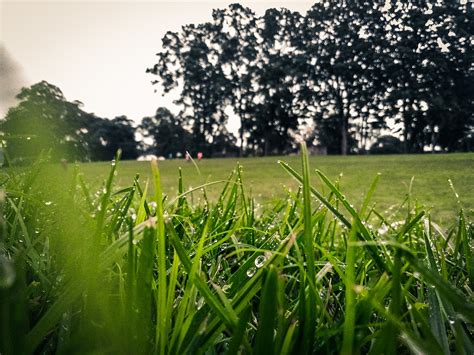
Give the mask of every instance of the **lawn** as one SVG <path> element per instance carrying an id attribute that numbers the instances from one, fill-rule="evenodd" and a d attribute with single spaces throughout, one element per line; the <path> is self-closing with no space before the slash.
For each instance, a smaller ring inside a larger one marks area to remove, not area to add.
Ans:
<path id="1" fill-rule="evenodd" d="M 342 173 L 340 181 L 342 190 L 353 204 L 358 205 L 377 174 L 382 174 L 374 196 L 379 212 L 398 205 L 405 199 L 409 190 L 410 182 L 413 176 L 412 195 L 416 201 L 431 210 L 432 215 L 438 222 L 443 223 L 455 216 L 458 210 L 456 198 L 449 184 L 448 179 L 452 180 L 454 186 L 468 215 L 472 215 L 474 204 L 474 154 L 458 154 L 369 156 L 310 156 L 310 162 L 313 184 L 318 188 L 322 186 L 313 170 L 319 169 L 332 179 L 336 179 Z M 196 163 L 200 171 L 192 163 L 181 160 L 172 160 L 159 162 L 164 192 L 174 198 L 177 192 L 178 170 L 181 166 L 186 188 L 196 187 L 202 184 L 226 179 L 239 162 L 243 167 L 244 185 L 250 194 L 261 204 L 268 204 L 278 198 L 284 197 L 288 188 L 296 191 L 298 184 L 276 162 L 282 160 L 299 169 L 301 164 L 299 157 L 263 157 L 259 158 L 205 159 Z M 122 161 L 120 165 L 116 182 L 118 186 L 129 186 L 138 172 L 143 182 L 151 177 L 150 162 Z M 79 169 L 85 174 L 86 180 L 93 186 L 98 186 L 106 177 L 111 163 L 100 162 L 80 164 Z M 217 196 L 223 184 L 207 186 L 206 191 L 210 201 Z M 198 191 L 193 197 L 196 204 L 203 194 Z M 150 187 L 149 194 L 154 193 Z"/>
<path id="2" fill-rule="evenodd" d="M 195 165 L 182 161 L 166 161 L 159 164 L 135 162 L 82 164 L 76 169 L 55 164 L 37 164 L 21 171 L 6 169 L 0 181 L 0 229 L 2 233 L 0 247 L 0 354 L 61 353 L 220 354 L 403 353 L 474 353 L 472 341 L 474 272 L 472 254 L 473 224 L 460 209 L 446 179 L 451 178 L 465 206 L 472 210 L 472 154 L 375 157 L 311 157 L 303 156 L 284 158 L 291 165 L 277 164 L 278 158 L 255 158 L 242 160 L 245 189 L 239 189 L 240 174 L 234 174 L 220 196 L 215 184 L 208 188 L 209 205 L 197 200 L 203 195 L 199 188 L 194 197 L 176 199 L 177 169 L 181 164 L 187 187 L 227 178 L 237 160 L 205 160 Z M 405 206 L 394 215 L 379 208 L 370 209 L 374 200 L 385 207 L 403 202 L 410 184 L 413 175 L 413 196 L 433 209 L 434 220 L 429 218 L 430 210 Z M 360 207 L 360 199 L 378 172 L 383 174 L 374 199 Z M 156 186 L 155 194 L 146 198 L 140 191 L 146 184 L 133 182 L 138 171 L 144 180 L 150 178 L 149 193 Z M 342 191 L 323 175 L 318 182 L 315 167 L 324 171 L 332 181 L 342 172 Z M 302 194 L 285 194 L 285 189 L 297 187 L 287 171 L 303 182 Z M 245 190 L 270 207 L 256 212 Z M 164 206 L 160 180 L 169 197 Z M 84 173 L 85 181 L 73 171 Z M 317 199 L 324 207 L 316 208 Z"/>

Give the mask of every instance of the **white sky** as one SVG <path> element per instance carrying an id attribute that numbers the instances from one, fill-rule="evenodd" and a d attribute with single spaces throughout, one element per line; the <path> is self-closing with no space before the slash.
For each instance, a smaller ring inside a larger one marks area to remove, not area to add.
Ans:
<path id="1" fill-rule="evenodd" d="M 238 1 L 160 1 L 150 2 L 84 1 L 80 2 L 68 1 L 0 1 L 0 43 L 8 54 L 0 56 L 3 67 L 17 68 L 10 73 L 8 86 L 12 88 L 19 84 L 26 86 L 44 80 L 59 87 L 69 101 L 78 100 L 84 103 L 84 110 L 95 113 L 100 116 L 111 118 L 123 114 L 137 122 L 147 115 L 152 115 L 160 105 L 172 108 L 173 99 L 154 92 L 158 87 L 149 82 L 157 78 L 144 72 L 155 63 L 155 54 L 161 49 L 161 39 L 167 31 L 179 31 L 182 25 L 210 21 L 213 8 L 221 8 Z M 241 1 L 240 3 L 251 8 L 259 14 L 272 7 L 284 7 L 305 13 L 315 1 Z M 4 99 L 2 94 L 0 105 L 0 117 L 4 115 L 11 101 Z M 6 78 L 0 76 L 1 86 L 5 86 Z M 13 63 L 6 65 L 7 56 Z M 16 83 L 11 80 L 13 75 L 17 78 Z M 5 76 L 4 71 L 0 70 L 0 75 Z"/>

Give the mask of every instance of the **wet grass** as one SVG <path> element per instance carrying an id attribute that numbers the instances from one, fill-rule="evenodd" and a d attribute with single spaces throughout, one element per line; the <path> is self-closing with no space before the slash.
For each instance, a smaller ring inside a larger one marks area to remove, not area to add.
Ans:
<path id="1" fill-rule="evenodd" d="M 143 163 L 117 162 L 107 165 L 87 164 L 66 170 L 43 162 L 27 169 L 2 172 L 0 263 L 0 353 L 143 353 L 178 354 L 253 353 L 257 354 L 362 353 L 449 353 L 472 354 L 474 267 L 472 256 L 473 225 L 447 182 L 445 188 L 456 201 L 451 210 L 446 207 L 442 223 L 416 201 L 417 179 L 397 197 L 383 191 L 383 177 L 376 174 L 383 161 L 367 157 L 307 159 L 304 146 L 302 157 L 275 162 L 273 158 L 243 160 L 244 167 L 236 164 L 221 176 L 221 171 L 236 161 L 206 161 L 199 163 L 200 177 L 190 165 L 177 174 L 177 162 L 148 163 L 140 178 L 130 172 L 144 169 Z M 415 157 L 411 164 L 430 167 L 430 173 L 450 174 L 446 157 Z M 458 174 L 452 180 L 467 175 L 466 165 L 473 160 L 470 155 L 453 155 Z M 339 179 L 335 160 L 356 174 L 356 193 L 344 184 L 351 180 L 349 171 Z M 261 191 L 259 181 L 276 195 L 260 208 L 254 200 Z M 378 208 L 385 194 L 395 206 L 396 214 Z M 464 185 L 454 183 L 461 199 L 470 199 Z M 397 156 L 383 160 L 384 167 L 390 159 L 410 176 Z M 372 165 L 370 180 L 359 161 L 366 159 L 366 168 Z M 208 180 L 208 184 L 194 190 L 188 188 Z M 281 189 L 279 179 L 293 190 Z M 324 161 L 332 167 L 324 171 Z M 263 175 L 257 180 L 250 180 L 257 174 Z"/>

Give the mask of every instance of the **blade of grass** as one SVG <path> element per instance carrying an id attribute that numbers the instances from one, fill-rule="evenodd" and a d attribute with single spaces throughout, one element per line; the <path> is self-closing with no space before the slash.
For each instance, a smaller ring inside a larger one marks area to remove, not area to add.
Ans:
<path id="1" fill-rule="evenodd" d="M 260 299 L 259 318 L 259 322 L 255 339 L 255 345 L 254 350 L 255 354 L 271 354 L 275 353 L 274 344 L 274 333 L 277 322 L 278 302 L 279 285 L 278 284 L 278 274 L 275 266 L 271 265 L 270 264 Z"/>
<path id="2" fill-rule="evenodd" d="M 306 273 L 307 271 L 306 282 L 309 287 L 307 307 L 307 312 L 305 322 L 304 333 L 305 331 L 303 353 L 309 353 L 313 347 L 316 324 L 316 315 L 315 282 L 316 278 L 314 249 L 313 242 L 313 232 L 311 207 L 310 184 L 310 173 L 307 149 L 305 143 L 301 143 L 302 172 L 303 176 L 303 205 L 304 227 L 303 237 L 304 253 L 306 261 Z"/>
<path id="3" fill-rule="evenodd" d="M 166 326 L 167 322 L 166 317 L 167 294 L 166 261 L 167 256 L 166 251 L 164 220 L 163 199 L 160 173 L 156 159 L 151 161 L 151 167 L 155 188 L 156 216 L 157 224 L 156 231 L 157 247 L 158 269 L 158 278 L 157 311 L 157 318 L 156 337 L 158 340 L 155 346 L 155 351 L 161 353 L 159 354 L 164 355 L 167 344 L 167 338 Z"/>
<path id="4" fill-rule="evenodd" d="M 355 226 L 350 230 L 346 254 L 346 275 L 344 283 L 345 283 L 345 317 L 343 329 L 343 341 L 341 353 L 344 354 L 351 354 L 355 351 L 353 349 L 354 343 L 354 333 L 356 313 L 356 309 L 355 292 L 354 288 L 355 284 L 355 247 L 351 243 L 356 237 L 357 232 Z"/>

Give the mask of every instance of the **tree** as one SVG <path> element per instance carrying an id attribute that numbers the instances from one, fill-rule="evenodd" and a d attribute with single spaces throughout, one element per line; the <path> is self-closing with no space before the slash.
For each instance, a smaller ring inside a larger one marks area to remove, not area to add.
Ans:
<path id="1" fill-rule="evenodd" d="M 136 159 L 139 155 L 138 143 L 135 138 L 135 129 L 132 124 L 132 121 L 125 116 L 118 116 L 111 120 L 105 119 L 90 115 L 86 127 L 87 133 L 86 137 L 89 156 L 89 160 L 110 160 L 114 158 L 118 149 L 122 152 L 121 157 L 123 160 Z"/>
<path id="2" fill-rule="evenodd" d="M 217 156 L 225 155 L 226 151 L 231 154 L 236 154 L 236 145 L 235 138 L 223 128 L 218 133 L 213 136 L 209 145 L 212 145 L 212 150 L 207 146 L 203 151 L 196 143 L 191 132 L 186 128 L 186 123 L 193 120 L 188 117 L 184 117 L 176 116 L 164 107 L 159 107 L 153 117 L 144 117 L 139 127 L 140 132 L 143 137 L 151 139 L 152 143 L 147 146 L 146 152 L 155 155 L 168 157 L 183 154 L 187 151 L 192 154 L 196 153 L 199 151 L 203 152 L 206 156 L 219 155 Z"/>
<path id="3" fill-rule="evenodd" d="M 178 153 L 182 154 L 186 151 L 192 151 L 195 149 L 191 133 L 183 127 L 183 122 L 172 114 L 169 110 L 163 107 L 157 109 L 155 116 L 149 117 L 144 117 L 139 127 L 141 134 L 145 137 L 151 138 L 153 143 L 146 149 L 147 153 L 154 154 L 158 156 L 164 156 L 168 157 L 170 154 L 174 156 Z"/>
<path id="4" fill-rule="evenodd" d="M 317 119 L 317 128 L 315 136 L 316 139 L 319 144 L 327 149 L 327 153 L 333 155 L 341 154 L 341 143 L 342 137 L 338 117 L 329 116 Z M 347 153 L 356 153 L 357 146 L 357 142 L 354 136 L 349 135 L 347 145 Z"/>
<path id="5" fill-rule="evenodd" d="M 291 146 L 291 130 L 297 129 L 298 123 L 296 116 L 292 109 L 295 99 L 295 84 L 288 74 L 291 70 L 291 56 L 284 48 L 288 44 L 291 31 L 290 23 L 295 15 L 287 10 L 269 10 L 262 19 L 258 20 L 252 11 L 236 3 L 223 10 L 214 10 L 213 21 L 204 24 L 184 26 L 181 33 L 168 33 L 163 40 L 164 51 L 158 54 L 159 58 L 158 63 L 149 71 L 160 76 L 162 85 L 167 92 L 182 82 L 183 86 L 179 103 L 192 110 L 191 131 L 195 137 L 201 137 L 198 146 L 208 145 L 218 135 L 229 135 L 223 131 L 227 118 L 225 110 L 228 106 L 240 117 L 241 123 L 240 131 L 241 153 L 245 141 L 254 153 L 259 152 L 266 155 L 271 152 L 280 153 L 287 151 Z"/>
<path id="6" fill-rule="evenodd" d="M 461 145 L 462 138 L 472 129 L 473 86 L 472 46 L 468 42 L 473 33 L 473 10 L 468 5 L 449 1 L 425 1 L 392 4 L 386 15 L 386 26 L 390 29 L 388 33 L 389 45 L 385 48 L 388 66 L 386 72 L 390 91 L 386 103 L 399 128 L 403 138 L 404 152 L 422 152 L 427 145 L 434 150 L 437 145 L 452 151 Z"/>
<path id="7" fill-rule="evenodd" d="M 209 23 L 183 26 L 182 33 L 168 32 L 162 40 L 163 51 L 158 54 L 158 63 L 146 71 L 159 76 L 165 92 L 169 92 L 182 83 L 181 96 L 177 103 L 184 106 L 180 116 L 191 118 L 186 123 L 189 127 L 196 149 L 211 154 L 213 149 L 211 144 L 213 137 L 218 136 L 227 121 L 227 116 L 224 110 L 224 103 L 228 95 L 227 91 L 226 78 L 221 67 L 217 63 L 217 49 L 210 46 L 209 33 L 213 32 L 213 24 Z"/>
<path id="8" fill-rule="evenodd" d="M 307 71 L 300 82 L 308 88 L 301 93 L 307 110 L 312 112 L 318 127 L 329 117 L 337 122 L 340 132 L 340 154 L 348 154 L 350 135 L 358 132 L 359 138 L 363 141 L 371 127 L 383 127 L 383 117 L 379 115 L 382 88 L 381 81 L 382 63 L 380 58 L 382 25 L 380 21 L 381 15 L 379 7 L 368 1 L 331 1 L 316 4 L 308 11 L 300 45 L 305 53 Z"/>
<path id="9" fill-rule="evenodd" d="M 34 160 L 42 151 L 50 151 L 53 159 L 64 158 L 74 160 L 80 160 L 87 155 L 87 147 L 81 129 L 85 124 L 88 114 L 81 110 L 81 103 L 77 101 L 73 102 L 67 101 L 59 88 L 45 81 L 42 81 L 27 88 L 23 88 L 17 97 L 20 101 L 16 107 L 10 109 L 0 125 L 0 130 L 4 135 L 5 150 L 10 159 L 15 162 L 26 162 Z"/>
<path id="10" fill-rule="evenodd" d="M 293 137 L 292 133 L 298 129 L 297 93 L 298 85 L 295 78 L 298 74 L 298 69 L 294 62 L 292 53 L 295 49 L 293 37 L 293 28 L 300 19 L 300 15 L 285 9 L 268 9 L 261 20 L 261 24 L 258 28 L 260 47 L 257 64 L 254 68 L 254 84 L 257 88 L 251 111 L 253 115 L 249 125 L 250 141 L 251 145 L 257 148 L 265 155 L 287 153 L 293 149 Z"/>
<path id="11" fill-rule="evenodd" d="M 249 121 L 253 112 L 248 108 L 252 105 L 256 92 L 253 84 L 257 57 L 259 48 L 256 31 L 258 18 L 252 10 L 239 4 L 232 4 L 224 9 L 217 9 L 213 11 L 213 31 L 210 35 L 214 46 L 217 47 L 217 65 L 223 68 L 223 72 L 227 80 L 222 83 L 228 87 L 224 92 L 228 95 L 225 99 L 226 105 L 229 105 L 240 120 L 240 127 L 239 131 L 240 145 L 239 155 L 242 156 L 244 152 L 244 146 L 249 129 Z"/>

